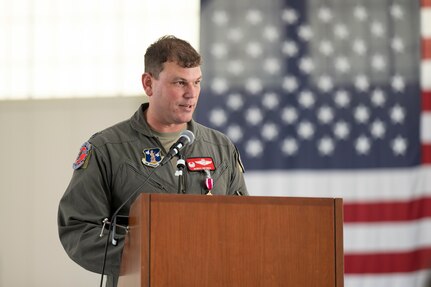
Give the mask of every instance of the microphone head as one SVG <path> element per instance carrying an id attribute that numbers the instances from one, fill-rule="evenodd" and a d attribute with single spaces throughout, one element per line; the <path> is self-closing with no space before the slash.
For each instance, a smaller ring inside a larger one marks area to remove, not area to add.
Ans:
<path id="1" fill-rule="evenodd" d="M 188 144 L 192 144 L 194 142 L 195 138 L 194 133 L 189 130 L 185 130 L 181 133 L 180 138 L 182 137 L 186 138 Z"/>

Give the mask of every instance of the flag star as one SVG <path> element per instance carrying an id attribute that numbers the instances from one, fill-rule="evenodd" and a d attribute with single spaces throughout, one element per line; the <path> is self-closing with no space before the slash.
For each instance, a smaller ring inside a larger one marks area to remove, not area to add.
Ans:
<path id="1" fill-rule="evenodd" d="M 360 21 L 365 21 L 368 17 L 368 13 L 364 6 L 357 5 L 354 9 L 353 13 L 355 18 L 359 20 Z"/>
<path id="2" fill-rule="evenodd" d="M 400 155 L 404 155 L 406 151 L 408 146 L 408 142 L 407 139 L 399 135 L 394 139 L 392 140 L 391 145 L 393 151 L 396 156 Z"/>
<path id="3" fill-rule="evenodd" d="M 391 84 L 392 88 L 396 91 L 401 92 L 403 91 L 405 87 L 405 83 L 403 77 L 399 75 L 394 75 L 391 81 Z"/>
<path id="4" fill-rule="evenodd" d="M 373 55 L 371 59 L 371 66 L 377 71 L 382 71 L 384 70 L 386 66 L 386 62 L 384 57 L 382 56 L 384 55 L 377 54 L 375 55 Z"/>
<path id="5" fill-rule="evenodd" d="M 397 124 L 401 124 L 404 122 L 405 116 L 405 111 L 403 107 L 402 107 L 398 104 L 395 105 L 395 106 L 390 109 L 389 114 L 390 112 L 390 117 L 393 123 Z"/>
<path id="6" fill-rule="evenodd" d="M 257 94 L 262 91 L 263 87 L 262 81 L 258 78 L 250 78 L 246 80 L 245 85 L 245 89 L 251 93 L 252 94 Z"/>
<path id="7" fill-rule="evenodd" d="M 369 138 L 363 135 L 362 135 L 356 139 L 355 144 L 355 148 L 358 154 L 364 155 L 368 154 L 371 148 L 371 143 Z"/>
<path id="8" fill-rule="evenodd" d="M 277 125 L 273 123 L 265 123 L 262 128 L 261 132 L 262 138 L 268 141 L 271 141 L 275 139 L 279 133 L 279 131 Z"/>
<path id="9" fill-rule="evenodd" d="M 227 107 L 231 109 L 232 110 L 237 111 L 242 108 L 244 103 L 243 100 L 242 96 L 239 94 L 230 94 L 227 99 Z"/>
<path id="10" fill-rule="evenodd" d="M 348 92 L 344 90 L 340 90 L 336 92 L 334 100 L 336 105 L 341 108 L 343 108 L 347 107 L 350 103 L 350 96 Z"/>
<path id="11" fill-rule="evenodd" d="M 256 157 L 260 156 L 263 152 L 263 145 L 261 141 L 256 139 L 250 139 L 246 144 L 245 149 L 247 154 L 251 157 Z"/>
<path id="12" fill-rule="evenodd" d="M 325 136 L 318 141 L 318 148 L 319 154 L 323 156 L 327 156 L 333 154 L 335 148 L 335 144 L 333 140 L 329 137 Z"/>
<path id="13" fill-rule="evenodd" d="M 297 42 L 291 41 L 284 41 L 282 45 L 282 53 L 286 55 L 291 57 L 295 56 L 298 52 L 298 47 L 296 43 Z"/>
<path id="14" fill-rule="evenodd" d="M 234 142 L 236 143 L 240 141 L 243 137 L 243 133 L 241 127 L 237 125 L 231 125 L 227 128 L 226 132 L 227 136 Z"/>
<path id="15" fill-rule="evenodd" d="M 330 41 L 326 40 L 322 41 L 321 41 L 319 45 L 319 50 L 323 55 L 328 56 L 333 54 L 334 53 L 334 49 L 332 43 Z"/>
<path id="16" fill-rule="evenodd" d="M 317 110 L 317 117 L 320 123 L 324 124 L 328 124 L 332 121 L 334 117 L 334 113 L 331 107 L 324 105 Z"/>
<path id="17" fill-rule="evenodd" d="M 245 69 L 244 66 L 243 62 L 241 60 L 237 59 L 238 60 L 233 60 L 228 62 L 227 65 L 227 71 L 232 74 L 237 76 L 243 73 Z"/>
<path id="18" fill-rule="evenodd" d="M 310 74 L 314 69 L 314 64 L 313 60 L 309 57 L 305 57 L 301 59 L 300 58 L 299 65 L 300 70 L 307 74 Z"/>
<path id="19" fill-rule="evenodd" d="M 254 126 L 260 124 L 263 119 L 263 115 L 260 109 L 256 107 L 252 107 L 245 111 L 245 118 L 248 123 Z"/>
<path id="20" fill-rule="evenodd" d="M 372 102 L 374 106 L 379 107 L 383 107 L 386 101 L 386 96 L 384 92 L 380 89 L 377 89 L 373 91 L 371 95 L 371 102 Z"/>
<path id="21" fill-rule="evenodd" d="M 255 25 L 261 23 L 263 19 L 262 14 L 259 10 L 249 10 L 246 15 L 246 19 L 250 24 Z"/>
<path id="22" fill-rule="evenodd" d="M 361 104 L 355 108 L 354 111 L 354 117 L 358 123 L 365 123 L 369 120 L 370 114 L 369 109 L 364 105 Z"/>
<path id="23" fill-rule="evenodd" d="M 398 19 L 402 19 L 404 15 L 404 11 L 401 6 L 397 4 L 392 4 L 390 8 L 390 14 L 391 14 L 393 18 Z"/>
<path id="24" fill-rule="evenodd" d="M 404 43 L 400 37 L 396 36 L 391 41 L 391 48 L 395 51 L 400 53 L 404 51 L 405 47 L 404 48 Z"/>
<path id="25" fill-rule="evenodd" d="M 301 106 L 305 108 L 311 108 L 315 103 L 315 99 L 313 93 L 310 91 L 306 90 L 300 92 L 298 101 Z"/>
<path id="26" fill-rule="evenodd" d="M 272 110 L 279 106 L 279 99 L 277 94 L 273 93 L 266 93 L 263 98 L 262 102 L 262 106 L 263 106 L 269 110 Z"/>
<path id="27" fill-rule="evenodd" d="M 272 26 L 266 26 L 264 30 L 264 39 L 265 37 L 268 41 L 273 42 L 278 39 L 280 38 L 279 32 L 276 27 Z"/>
<path id="28" fill-rule="evenodd" d="M 239 28 L 233 28 L 229 29 L 227 34 L 227 38 L 234 42 L 239 42 L 244 38 L 244 34 L 242 30 Z"/>
<path id="29" fill-rule="evenodd" d="M 374 36 L 379 37 L 383 37 L 385 33 L 385 30 L 382 24 L 383 23 L 381 23 L 377 21 L 373 21 L 371 24 L 371 32 Z"/>
<path id="30" fill-rule="evenodd" d="M 331 10 L 327 7 L 321 7 L 318 12 L 318 17 L 322 22 L 326 23 L 330 22 L 333 18 L 333 14 Z"/>
<path id="31" fill-rule="evenodd" d="M 211 46 L 210 51 L 211 53 L 214 57 L 218 58 L 222 58 L 226 56 L 228 52 L 228 49 L 226 45 L 222 43 L 215 43 Z"/>
<path id="32" fill-rule="evenodd" d="M 227 116 L 226 112 L 222 109 L 221 108 L 217 108 L 210 111 L 209 118 L 210 122 L 215 126 L 219 127 L 225 124 L 227 120 Z"/>
<path id="33" fill-rule="evenodd" d="M 286 107 L 282 110 L 281 115 L 282 121 L 288 124 L 293 124 L 298 118 L 298 114 L 297 110 L 293 107 Z"/>
<path id="34" fill-rule="evenodd" d="M 326 92 L 328 92 L 332 90 L 334 86 L 333 82 L 331 77 L 326 75 L 323 75 L 318 78 L 318 81 L 317 85 L 321 91 Z"/>
<path id="35" fill-rule="evenodd" d="M 282 145 L 281 149 L 283 153 L 289 156 L 296 154 L 298 150 L 298 144 L 296 139 L 291 137 L 288 137 L 282 141 Z"/>
<path id="36" fill-rule="evenodd" d="M 295 91 L 298 87 L 298 82 L 296 78 L 292 76 L 287 76 L 285 77 L 284 78 L 282 84 L 283 89 L 289 92 L 291 92 Z"/>
<path id="37" fill-rule="evenodd" d="M 270 59 L 266 59 L 263 64 L 263 69 L 269 74 L 273 75 L 278 73 L 281 69 L 280 64 L 280 60 L 276 58 L 268 58 Z"/>
<path id="38" fill-rule="evenodd" d="M 349 125 L 344 121 L 338 121 L 334 126 L 334 134 L 336 137 L 336 138 L 344 140 L 347 139 L 350 133 Z"/>
<path id="39" fill-rule="evenodd" d="M 354 84 L 357 90 L 360 91 L 364 92 L 368 90 L 370 85 L 368 78 L 366 75 L 359 75 L 355 77 Z"/>
<path id="40" fill-rule="evenodd" d="M 365 43 L 362 39 L 357 39 L 355 40 L 354 40 L 352 48 L 355 53 L 359 55 L 364 55 L 366 53 L 367 49 L 367 47 Z"/>
<path id="41" fill-rule="evenodd" d="M 261 44 L 257 42 L 251 42 L 246 45 L 246 53 L 252 57 L 255 58 L 259 57 L 263 52 L 263 49 Z"/>
<path id="42" fill-rule="evenodd" d="M 313 31 L 311 29 L 308 25 L 301 25 L 298 30 L 298 34 L 301 39 L 305 41 L 308 41 L 312 39 L 314 35 L 313 36 Z"/>
<path id="43" fill-rule="evenodd" d="M 344 74 L 345 73 L 346 73 L 351 70 L 350 62 L 349 62 L 347 57 L 343 56 L 340 56 L 335 59 L 335 64 L 334 62 L 335 68 L 336 70 Z"/>
<path id="44" fill-rule="evenodd" d="M 297 12 L 295 10 L 291 9 L 284 9 L 282 12 L 282 20 L 289 24 L 293 24 L 297 22 L 299 17 Z"/>
<path id="45" fill-rule="evenodd" d="M 229 19 L 228 15 L 226 11 L 218 10 L 213 13 L 212 21 L 217 25 L 220 26 L 222 26 L 228 23 Z"/>
<path id="46" fill-rule="evenodd" d="M 384 136 L 386 132 L 386 127 L 384 123 L 379 119 L 377 119 L 373 121 L 371 125 L 370 131 L 374 138 L 382 139 Z"/>
<path id="47" fill-rule="evenodd" d="M 340 39 L 344 39 L 348 38 L 349 32 L 349 31 L 346 26 L 346 25 L 338 23 L 334 26 L 334 30 L 333 31 L 335 36 Z"/>
<path id="48" fill-rule="evenodd" d="M 222 94 L 228 90 L 229 88 L 229 86 L 227 80 L 223 78 L 214 78 L 213 82 L 212 80 L 211 89 L 217 94 Z"/>
<path id="49" fill-rule="evenodd" d="M 299 123 L 297 129 L 298 135 L 303 139 L 310 139 L 313 137 L 315 130 L 314 126 L 311 122 L 307 121 L 303 121 Z"/>

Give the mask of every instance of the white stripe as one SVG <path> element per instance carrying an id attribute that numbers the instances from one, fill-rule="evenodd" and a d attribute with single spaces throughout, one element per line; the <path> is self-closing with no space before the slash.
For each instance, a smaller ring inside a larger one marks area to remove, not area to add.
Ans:
<path id="1" fill-rule="evenodd" d="M 344 223 L 344 248 L 345 254 L 374 253 L 408 252 L 420 248 L 431 247 L 431 218 L 424 219 L 405 222 L 387 223 L 374 223 L 362 224 Z"/>
<path id="2" fill-rule="evenodd" d="M 413 168 L 351 171 L 342 170 L 338 171 L 295 171 L 291 170 L 279 171 L 249 171 L 245 173 L 245 178 L 250 195 L 259 196 L 281 196 L 304 197 L 341 197 L 345 203 L 356 202 L 391 201 L 400 201 L 413 199 L 431 195 L 431 166 Z"/>
<path id="3" fill-rule="evenodd" d="M 428 8 L 422 8 L 421 11 L 421 36 L 424 38 L 431 38 L 431 8 L 427 7 Z"/>
<path id="4" fill-rule="evenodd" d="M 431 276 L 430 271 L 424 270 L 426 271 L 422 271 L 407 273 L 384 274 L 374 275 L 361 274 L 359 275 L 345 275 L 345 287 L 411 287 L 431 287 L 430 284 Z"/>
<path id="5" fill-rule="evenodd" d="M 429 144 L 431 144 L 431 112 L 423 112 L 421 118 L 421 142 Z"/>
<path id="6" fill-rule="evenodd" d="M 427 59 L 429 60 L 422 60 L 421 65 L 421 83 L 422 89 L 427 91 L 431 90 L 431 60 Z"/>

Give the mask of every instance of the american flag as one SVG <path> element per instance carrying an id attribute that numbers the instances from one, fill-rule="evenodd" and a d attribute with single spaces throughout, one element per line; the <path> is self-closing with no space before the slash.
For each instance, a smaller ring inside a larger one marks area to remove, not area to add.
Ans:
<path id="1" fill-rule="evenodd" d="M 251 195 L 286 196 L 340 197 L 344 200 L 345 287 L 431 286 L 431 12 L 431 0 L 367 0 L 357 1 L 335 0 L 274 0 L 270 1 L 248 0 L 201 0 L 201 22 L 200 49 L 204 59 L 202 92 L 196 116 L 198 121 L 223 132 L 229 136 L 239 149 L 246 169 L 246 179 Z"/>

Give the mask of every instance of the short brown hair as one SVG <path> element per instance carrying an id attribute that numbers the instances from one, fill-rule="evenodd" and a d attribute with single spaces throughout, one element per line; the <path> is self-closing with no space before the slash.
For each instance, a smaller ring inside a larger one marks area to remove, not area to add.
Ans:
<path id="1" fill-rule="evenodd" d="M 159 74 L 163 69 L 163 64 L 166 62 L 175 62 L 182 67 L 187 68 L 197 67 L 201 65 L 201 56 L 188 42 L 171 35 L 162 37 L 148 47 L 145 54 L 145 72 L 150 73 L 153 77 L 158 78 Z"/>

